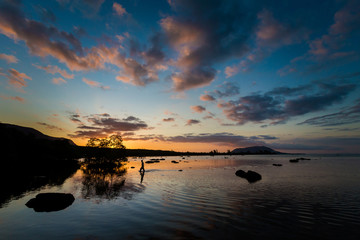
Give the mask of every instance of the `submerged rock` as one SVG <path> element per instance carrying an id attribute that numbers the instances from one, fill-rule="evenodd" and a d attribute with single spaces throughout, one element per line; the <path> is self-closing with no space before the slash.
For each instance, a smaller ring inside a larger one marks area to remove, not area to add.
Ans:
<path id="1" fill-rule="evenodd" d="M 262 179 L 262 176 L 258 173 L 250 170 L 247 172 L 246 172 L 242 170 L 237 170 L 235 174 L 240 177 L 243 178 L 247 179 L 248 182 L 251 183 L 258 181 Z"/>
<path id="2" fill-rule="evenodd" d="M 64 209 L 71 205 L 74 201 L 75 199 L 73 195 L 72 194 L 58 193 L 41 193 L 37 195 L 36 196 L 36 197 L 29 200 L 25 205 L 30 208 L 33 208 L 35 212 L 46 212 L 59 211 Z"/>
<path id="3" fill-rule="evenodd" d="M 170 162 L 177 164 L 178 163 L 180 162 L 178 162 L 174 160 Z"/>
<path id="4" fill-rule="evenodd" d="M 273 164 L 273 166 L 282 166 L 282 164 Z"/>
<path id="5" fill-rule="evenodd" d="M 299 161 L 299 159 L 290 159 L 289 162 L 294 163 L 300 162 Z"/>

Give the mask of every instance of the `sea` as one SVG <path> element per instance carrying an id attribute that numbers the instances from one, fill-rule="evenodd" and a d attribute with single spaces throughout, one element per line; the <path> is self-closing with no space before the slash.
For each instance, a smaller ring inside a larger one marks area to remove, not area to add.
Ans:
<path id="1" fill-rule="evenodd" d="M 1 197 L 0 208 L 0 239 L 53 239 L 91 240 L 96 239 L 293 239 L 355 239 L 360 239 L 360 155 L 247 155 L 243 156 L 217 155 L 215 156 L 194 156 L 128 158 L 124 165 L 108 168 L 87 164 L 84 159 L 79 160 L 82 166 L 70 173 L 55 178 L 47 175 L 35 176 L 22 185 L 28 188 L 15 189 L 9 194 Z M 40 193 L 71 193 L 75 199 L 72 204 L 61 210 L 51 211 L 37 211 L 25 204 Z M 254 171 L 261 175 L 261 180 L 251 182 L 235 175 L 237 170 Z M 5 184 L 11 187 L 13 181 L 19 177 L 15 171 Z M 145 162 L 145 172 L 140 174 L 141 159 Z M 311 160 L 288 161 L 302 157 Z M 156 162 L 146 163 L 155 158 Z"/>

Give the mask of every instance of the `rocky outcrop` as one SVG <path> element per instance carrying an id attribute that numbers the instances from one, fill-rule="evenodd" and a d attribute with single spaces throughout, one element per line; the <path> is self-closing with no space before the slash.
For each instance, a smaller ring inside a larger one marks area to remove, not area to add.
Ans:
<path id="1" fill-rule="evenodd" d="M 262 176 L 258 173 L 250 170 L 246 172 L 242 170 L 237 170 L 235 174 L 240 177 L 243 178 L 247 179 L 248 182 L 251 183 L 258 181 L 262 179 Z"/>
<path id="2" fill-rule="evenodd" d="M 41 193 L 37 195 L 36 196 L 36 197 L 29 200 L 25 205 L 30 208 L 32 208 L 37 212 L 46 212 L 59 211 L 64 209 L 71 205 L 74 201 L 75 199 L 73 195 L 72 194 L 60 193 Z"/>

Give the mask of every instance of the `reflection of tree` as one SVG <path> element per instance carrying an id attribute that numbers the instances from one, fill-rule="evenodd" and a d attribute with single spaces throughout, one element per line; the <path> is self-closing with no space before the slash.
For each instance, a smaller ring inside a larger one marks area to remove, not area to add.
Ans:
<path id="1" fill-rule="evenodd" d="M 126 173 L 126 169 L 124 166 L 124 162 L 126 158 L 114 161 L 101 158 L 91 158 L 85 160 L 82 164 L 81 168 L 83 172 L 83 183 L 82 194 L 84 198 L 98 197 L 107 199 L 111 199 L 115 198 L 119 196 L 121 190 L 125 183 L 125 179 L 124 174 Z"/>

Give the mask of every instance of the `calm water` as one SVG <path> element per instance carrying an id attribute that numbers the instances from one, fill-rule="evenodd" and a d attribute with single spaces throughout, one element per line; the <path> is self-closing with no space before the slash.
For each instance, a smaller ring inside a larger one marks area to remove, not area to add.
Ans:
<path id="1" fill-rule="evenodd" d="M 132 159 L 122 168 L 110 173 L 104 170 L 82 168 L 63 182 L 44 184 L 39 188 L 34 187 L 24 193 L 8 199 L 0 205 L 0 239 L 227 239 L 359 239 L 360 233 L 360 157 L 335 157 L 307 156 L 313 160 L 291 163 L 287 160 L 295 156 L 234 156 L 230 157 L 218 156 L 215 157 L 169 157 L 159 163 L 145 164 L 146 171 L 143 177 L 139 174 L 140 159 Z M 72 193 L 75 198 L 74 204 L 63 210 L 55 212 L 36 212 L 24 205 L 28 200 L 43 192 L 53 192 Z M 256 171 L 262 175 L 262 180 L 251 184 L 234 174 L 239 169 Z M 273 163 L 282 163 L 281 167 L 272 166 Z M 176 165 L 171 160 L 183 160 Z M 46 179 L 46 176 L 37 176 L 36 179 Z M 14 172 L 13 179 L 18 178 Z"/>

